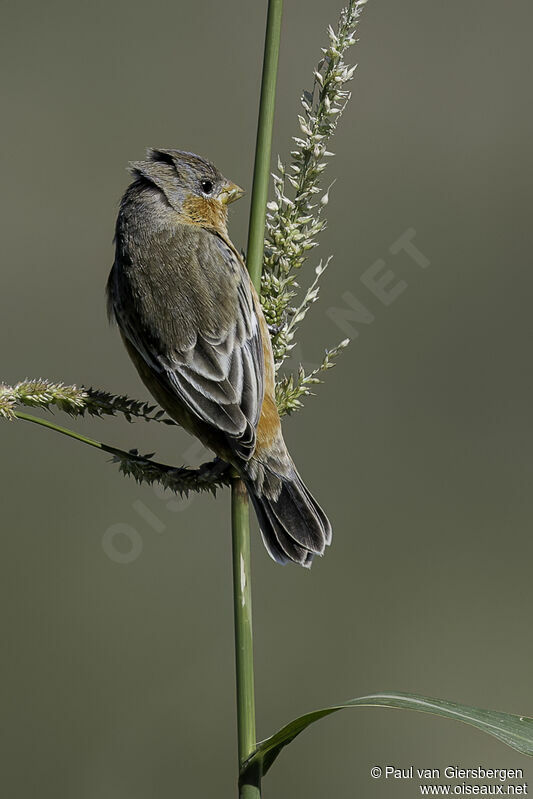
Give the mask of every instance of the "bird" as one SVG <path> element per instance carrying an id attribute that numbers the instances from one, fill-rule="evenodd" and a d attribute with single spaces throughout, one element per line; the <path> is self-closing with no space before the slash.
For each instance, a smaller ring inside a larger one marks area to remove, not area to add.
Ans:
<path id="1" fill-rule="evenodd" d="M 243 189 L 224 177 L 211 162 L 193 153 L 172 149 L 150 148 L 144 160 L 129 163 L 133 178 L 120 203 L 115 232 L 115 258 L 106 287 L 110 320 L 116 322 L 129 355 L 148 390 L 169 416 L 235 469 L 244 482 L 257 516 L 261 535 L 269 555 L 280 564 L 291 562 L 310 568 L 314 557 L 322 555 L 331 542 L 332 528 L 325 513 L 305 486 L 285 445 L 275 398 L 275 369 L 269 329 L 243 259 L 231 241 L 227 229 L 228 205 L 243 196 Z"/>

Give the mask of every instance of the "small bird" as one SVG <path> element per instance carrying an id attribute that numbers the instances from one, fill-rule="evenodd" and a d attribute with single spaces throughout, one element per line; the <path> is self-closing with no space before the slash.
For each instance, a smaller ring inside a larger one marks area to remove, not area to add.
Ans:
<path id="1" fill-rule="evenodd" d="M 169 415 L 237 471 L 245 483 L 257 515 L 263 541 L 272 558 L 282 564 L 290 561 L 309 567 L 315 555 L 322 555 L 332 539 L 329 521 L 300 478 L 284 442 L 276 404 L 274 362 L 268 327 L 244 263 L 227 232 L 227 206 L 245 192 L 224 177 L 213 164 L 195 154 L 172 149 L 149 149 L 144 160 L 129 164 L 134 178 L 121 201 L 116 227 L 116 255 L 107 286 L 109 317 L 115 319 L 128 352 L 148 390 Z"/>

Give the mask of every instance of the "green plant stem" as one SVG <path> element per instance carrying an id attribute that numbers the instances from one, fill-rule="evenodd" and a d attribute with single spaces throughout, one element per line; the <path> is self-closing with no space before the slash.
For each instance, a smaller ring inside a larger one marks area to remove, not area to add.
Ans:
<path id="1" fill-rule="evenodd" d="M 232 481 L 232 537 L 234 609 L 238 737 L 239 768 L 256 746 L 255 721 L 254 674 L 252 628 L 252 609 L 250 555 L 249 504 L 246 487 L 241 479 L 234 477 Z M 261 773 L 257 768 L 239 787 L 241 799 L 255 799 L 261 795 L 260 787 Z"/>
<path id="2" fill-rule="evenodd" d="M 132 476 L 139 482 L 145 482 L 151 484 L 157 482 L 175 493 L 186 493 L 192 490 L 196 491 L 209 490 L 214 493 L 216 488 L 230 484 L 230 471 L 228 465 L 219 459 L 206 463 L 195 469 L 171 466 L 154 461 L 150 456 L 142 456 L 133 451 L 127 452 L 123 450 L 87 437 L 47 420 L 18 411 L 13 414 L 16 419 L 30 422 L 47 428 L 80 442 L 108 453 L 113 456 L 113 461 L 119 464 L 119 468 L 123 474 Z"/>
<path id="3" fill-rule="evenodd" d="M 264 233 L 266 217 L 266 207 L 270 177 L 271 146 L 274 117 L 276 84 L 281 31 L 282 0 L 269 0 L 262 78 L 261 94 L 257 134 L 251 207 L 247 251 L 247 267 L 255 287 L 259 291 L 260 286 L 264 247 Z"/>
<path id="4" fill-rule="evenodd" d="M 78 441 L 107 452 L 111 454 L 122 454 L 126 456 L 129 454 L 92 439 L 86 437 L 73 431 L 55 424 L 47 420 L 24 413 L 17 410 L 13 415 L 18 419 L 31 422 L 40 425 L 74 439 Z"/>
<path id="5" fill-rule="evenodd" d="M 246 487 L 238 477 L 234 476 L 232 483 L 232 541 L 237 703 L 237 714 L 239 769 L 254 750 L 256 744 L 251 592 L 249 510 L 249 502 Z M 254 286 L 259 291 L 260 287 L 264 248 L 264 234 L 270 172 L 272 135 L 274 116 L 276 83 L 281 31 L 282 0 L 269 0 L 268 8 L 258 125 L 247 252 L 247 267 Z M 246 773 L 246 777 L 239 782 L 239 795 L 241 799 L 258 799 L 261 795 L 261 773 L 259 768 Z"/>

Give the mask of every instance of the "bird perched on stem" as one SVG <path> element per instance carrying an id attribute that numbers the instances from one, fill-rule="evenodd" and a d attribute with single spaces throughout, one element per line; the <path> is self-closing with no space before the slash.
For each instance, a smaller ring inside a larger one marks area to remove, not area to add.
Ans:
<path id="1" fill-rule="evenodd" d="M 122 198 L 116 226 L 116 255 L 107 286 L 109 312 L 118 324 L 125 346 L 148 390 L 171 417 L 237 470 L 245 483 L 255 508 L 264 543 L 270 555 L 281 564 L 290 561 L 309 567 L 314 555 L 322 555 L 332 536 L 329 521 L 300 478 L 284 442 L 276 404 L 274 364 L 268 328 L 257 295 L 241 257 L 230 240 L 226 225 L 228 204 L 242 196 L 243 190 L 222 176 L 213 164 L 194 154 L 171 149 L 151 149 L 145 160 L 131 163 L 134 179 Z"/>

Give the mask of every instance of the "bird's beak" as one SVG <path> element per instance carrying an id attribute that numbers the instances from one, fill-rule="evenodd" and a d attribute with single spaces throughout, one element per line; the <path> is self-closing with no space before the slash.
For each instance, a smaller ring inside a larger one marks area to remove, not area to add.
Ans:
<path id="1" fill-rule="evenodd" d="M 233 202 L 243 196 L 244 190 L 235 184 L 233 183 L 227 183 L 220 194 L 219 199 L 222 204 L 227 205 Z"/>

